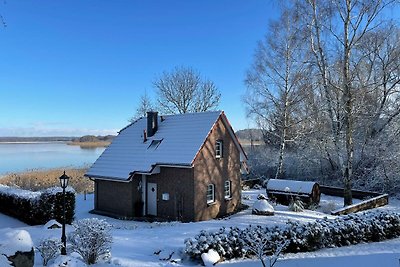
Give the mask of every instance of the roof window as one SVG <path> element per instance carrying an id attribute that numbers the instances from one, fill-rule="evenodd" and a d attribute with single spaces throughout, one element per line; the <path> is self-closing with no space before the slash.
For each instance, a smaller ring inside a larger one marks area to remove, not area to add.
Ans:
<path id="1" fill-rule="evenodd" d="M 155 150 L 156 150 L 161 143 L 163 139 L 159 139 L 161 140 L 152 140 L 151 144 L 149 145 L 147 149 L 150 150 L 150 149 Z"/>

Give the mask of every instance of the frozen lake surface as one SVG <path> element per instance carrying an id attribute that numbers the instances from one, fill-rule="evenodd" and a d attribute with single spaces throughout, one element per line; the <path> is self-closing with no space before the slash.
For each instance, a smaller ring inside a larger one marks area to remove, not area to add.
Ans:
<path id="1" fill-rule="evenodd" d="M 50 142 L 48 143 L 0 143 L 0 175 L 12 172 L 17 172 L 34 169 L 65 167 L 76 167 L 87 166 L 93 163 L 105 149 L 104 147 L 96 148 L 81 148 L 80 146 L 68 145 L 64 142 Z"/>

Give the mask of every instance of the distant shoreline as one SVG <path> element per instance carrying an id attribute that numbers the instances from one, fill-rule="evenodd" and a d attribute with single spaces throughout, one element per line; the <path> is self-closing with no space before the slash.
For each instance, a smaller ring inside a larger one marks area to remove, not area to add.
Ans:
<path id="1" fill-rule="evenodd" d="M 58 144 L 56 143 L 75 146 L 79 146 L 85 148 L 89 148 L 106 147 L 110 145 L 112 143 L 109 141 L 103 141 L 89 142 L 69 141 L 0 141 L 0 145 L 15 144 L 15 145 L 22 144 L 20 145 L 27 144 Z"/>
<path id="2" fill-rule="evenodd" d="M 111 142 L 107 141 L 103 141 L 89 142 L 69 141 L 71 142 L 66 142 L 67 145 L 71 145 L 78 146 L 86 148 L 106 147 L 110 145 Z"/>
<path id="3" fill-rule="evenodd" d="M 0 144 L 38 144 L 55 143 L 66 143 L 69 141 L 0 141 Z"/>

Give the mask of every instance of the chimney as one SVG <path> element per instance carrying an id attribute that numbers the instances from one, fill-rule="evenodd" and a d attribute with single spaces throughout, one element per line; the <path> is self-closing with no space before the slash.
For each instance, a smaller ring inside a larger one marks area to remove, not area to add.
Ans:
<path id="1" fill-rule="evenodd" d="M 146 142 L 147 140 L 147 134 L 146 130 L 143 130 L 143 142 Z"/>
<path id="2" fill-rule="evenodd" d="M 149 137 L 153 136 L 156 132 L 158 128 L 158 112 L 149 111 L 148 113 L 147 111 L 147 137 Z"/>

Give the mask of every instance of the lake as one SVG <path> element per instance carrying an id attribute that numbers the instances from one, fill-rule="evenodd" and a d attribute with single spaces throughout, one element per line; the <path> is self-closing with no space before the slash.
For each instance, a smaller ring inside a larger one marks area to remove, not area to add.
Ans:
<path id="1" fill-rule="evenodd" d="M 80 146 L 68 145 L 64 142 L 50 142 L 48 143 L 0 143 L 0 175 L 11 172 L 19 172 L 34 169 L 40 169 L 64 167 L 79 167 L 91 165 L 105 149 L 104 147 L 96 148 L 81 148 Z"/>

